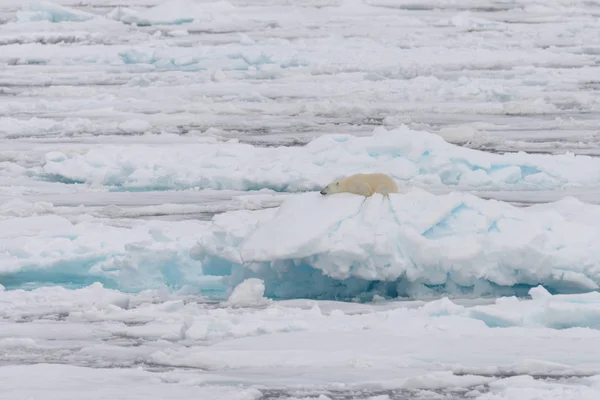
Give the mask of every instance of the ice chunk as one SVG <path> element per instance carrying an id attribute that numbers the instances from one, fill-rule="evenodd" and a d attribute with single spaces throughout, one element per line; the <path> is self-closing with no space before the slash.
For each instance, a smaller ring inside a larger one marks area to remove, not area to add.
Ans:
<path id="1" fill-rule="evenodd" d="M 50 119 L 34 118 L 28 120 L 24 120 L 8 117 L 0 117 L 0 136 L 17 137 L 22 136 L 34 135 L 40 136 L 57 134 L 62 135 L 68 135 L 86 133 L 104 134 L 108 133 L 119 134 L 125 133 L 138 134 L 149 130 L 153 127 L 147 122 L 139 119 L 126 120 L 121 122 L 96 123 L 88 119 L 76 118 L 66 118 L 59 121 Z M 51 156 L 47 157 L 48 161 L 55 162 L 68 162 L 68 159 L 55 159 L 54 151 Z"/>
<path id="2" fill-rule="evenodd" d="M 241 387 L 236 385 L 192 385 L 186 382 L 185 377 L 176 376 L 174 381 L 170 382 L 168 378 L 158 379 L 155 373 L 139 368 L 93 368 L 71 365 L 63 365 L 50 362 L 41 364 L 29 365 L 9 365 L 0 367 L 0 379 L 3 383 L 3 388 L 12 398 L 31 399 L 43 397 L 47 399 L 72 398 L 81 398 L 81 393 L 88 392 L 87 399 L 126 398 L 132 400 L 140 400 L 155 397 L 167 400 L 176 400 L 196 398 L 211 399 L 256 400 L 262 398 L 262 393 L 254 388 Z M 32 385 L 27 376 L 29 372 L 36 375 L 36 384 Z"/>
<path id="3" fill-rule="evenodd" d="M 212 20 L 212 12 L 225 12 L 233 10 L 234 6 L 226 2 L 200 3 L 189 0 L 170 0 L 142 11 L 138 11 L 127 8 L 117 8 L 107 15 L 111 18 L 130 24 L 136 24 L 140 26 L 155 25 L 178 25 L 188 23 L 199 20 Z"/>
<path id="4" fill-rule="evenodd" d="M 63 6 L 47 1 L 35 1 L 25 6 L 16 14 L 17 22 L 24 22 L 47 21 L 55 23 L 68 21 L 75 22 L 83 22 L 97 17 L 93 14 L 79 10 Z"/>
<path id="5" fill-rule="evenodd" d="M 377 194 L 369 198 L 348 194 L 325 196 L 309 193 L 287 198 L 279 210 L 268 210 L 255 214 L 251 212 L 232 212 L 216 218 L 210 232 L 203 236 L 193 251 L 193 258 L 202 260 L 204 270 L 216 275 L 231 275 L 232 284 L 249 277 L 263 278 L 268 296 L 313 296 L 317 290 L 326 296 L 335 296 L 341 286 L 347 294 L 376 288 L 385 295 L 399 294 L 421 296 L 436 287 L 448 292 L 469 288 L 475 293 L 490 292 L 500 293 L 500 287 L 536 286 L 540 282 L 553 292 L 580 292 L 597 289 L 600 282 L 600 231 L 596 228 L 600 223 L 600 207 L 579 202 L 579 211 L 587 218 L 573 220 L 563 213 L 564 206 L 559 202 L 539 208 L 518 208 L 502 202 L 481 199 L 472 195 L 455 193 L 437 196 L 417 188 L 403 194 L 392 194 L 387 198 Z M 539 288 L 531 293 L 537 297 L 543 296 Z"/>
<path id="6" fill-rule="evenodd" d="M 542 286 L 530 289 L 532 300 L 498 299 L 494 305 L 477 306 L 465 311 L 464 315 L 484 321 L 488 326 L 497 327 L 519 326 L 532 327 L 547 327 L 557 329 L 565 329 L 577 327 L 600 329 L 600 293 L 596 292 L 568 295 L 552 295 Z"/>
<path id="7" fill-rule="evenodd" d="M 147 122 L 139 119 L 133 120 L 128 120 L 121 123 L 118 126 L 120 130 L 126 133 L 143 133 L 151 129 L 151 125 Z"/>
<path id="8" fill-rule="evenodd" d="M 525 189 L 529 190 L 554 189 L 570 186 L 595 185 L 600 184 L 600 159 L 587 156 L 524 154 L 492 154 L 450 144 L 437 135 L 404 128 L 388 131 L 382 128 L 374 131 L 373 136 L 357 137 L 346 135 L 324 135 L 302 147 L 277 147 L 267 148 L 238 143 L 173 144 L 165 148 L 145 145 L 117 146 L 96 146 L 84 152 L 68 154 L 66 158 L 47 159 L 39 168 L 28 169 L 27 174 L 47 178 L 90 183 L 94 182 L 134 190 L 162 188 L 166 189 L 199 188 L 250 190 L 265 188 L 288 192 L 318 190 L 335 178 L 359 172 L 382 172 L 390 174 L 398 183 L 410 186 L 458 187 L 462 189 L 499 190 Z M 136 123 L 127 125 L 131 130 L 139 129 Z"/>
<path id="9" fill-rule="evenodd" d="M 539 114 L 549 114 L 557 112 L 557 107 L 553 104 L 548 103 L 545 99 L 539 98 L 532 101 L 528 100 L 512 101 L 504 104 L 503 107 L 505 113 L 509 115 L 516 115 Z"/>
<path id="10" fill-rule="evenodd" d="M 180 288 L 186 285 L 195 285 L 201 281 L 200 290 L 213 291 L 220 286 L 208 277 L 202 277 L 198 263 L 189 258 L 189 249 L 195 241 L 194 237 L 207 223 L 199 221 L 172 222 L 166 221 L 151 221 L 126 224 L 122 227 L 88 215 L 73 218 L 56 215 L 35 215 L 50 210 L 37 204 L 25 207 L 15 201 L 5 204 L 11 207 L 0 215 L 0 282 L 9 290 L 51 285 L 62 285 L 75 288 L 85 286 L 97 281 L 109 287 L 134 291 L 160 287 Z"/>
<path id="11" fill-rule="evenodd" d="M 543 286 L 537 286 L 539 287 L 532 288 L 529 292 L 529 293 L 533 300 L 548 298 L 552 296 Z"/>
<path id="12" fill-rule="evenodd" d="M 350 194 L 323 196 L 312 192 L 286 197 L 282 207 L 256 211 L 243 210 L 219 214 L 211 221 L 148 221 L 127 218 L 159 211 L 177 211 L 177 206 L 142 209 L 99 208 L 93 216 L 57 215 L 66 211 L 45 203 L 28 203 L 15 199 L 0 206 L 0 282 L 8 290 L 49 285 L 83 286 L 98 281 L 108 287 L 135 291 L 153 288 L 185 289 L 216 298 L 225 298 L 235 286 L 249 278 L 264 280 L 264 296 L 274 298 L 372 299 L 405 296 L 420 298 L 444 295 L 526 295 L 529 288 L 543 283 L 549 293 L 574 293 L 597 289 L 600 281 L 600 256 L 599 243 L 600 207 L 566 199 L 559 202 L 522 208 L 461 193 L 434 195 L 419 188 L 404 193 L 366 198 Z M 516 323 L 501 313 L 493 316 L 501 326 Z M 530 293 L 536 300 L 548 295 L 541 288 Z"/>
<path id="13" fill-rule="evenodd" d="M 263 305 L 267 303 L 267 299 L 263 296 L 265 288 L 263 280 L 252 278 L 246 280 L 235 287 L 228 300 L 227 304 L 236 307 Z"/>
<path id="14" fill-rule="evenodd" d="M 35 340 L 34 340 L 30 338 L 19 338 L 7 337 L 9 338 L 4 338 L 0 339 L 0 348 L 5 348 L 3 349 L 14 347 L 34 347 L 36 344 Z"/>
<path id="15" fill-rule="evenodd" d="M 303 196 L 299 200 L 282 204 L 273 219 L 262 224 L 260 228 L 253 232 L 240 246 L 240 252 L 242 260 L 255 261 L 268 261 L 274 258 L 286 257 L 301 258 L 317 253 L 327 248 L 326 234 L 342 221 L 354 215 L 364 198 L 348 194 L 339 195 L 345 198 L 343 202 L 334 197 Z M 298 205 L 302 201 L 302 212 L 299 212 Z M 276 236 L 272 236 L 274 231 L 278 232 Z M 291 229 L 280 229 L 287 226 Z"/>
<path id="16" fill-rule="evenodd" d="M 52 209 L 53 205 L 50 203 L 41 202 L 33 203 L 26 202 L 19 199 L 15 199 L 7 201 L 0 204 L 0 215 L 5 216 L 25 217 L 26 216 L 44 214 L 48 212 Z"/>
<path id="17" fill-rule="evenodd" d="M 129 308 L 131 296 L 118 291 L 105 288 L 99 282 L 77 290 L 70 290 L 60 287 L 45 287 L 30 291 L 15 290 L 2 292 L 4 297 L 0 300 L 1 306 L 0 317 L 9 319 L 23 312 L 35 317 L 53 313 L 61 313 L 78 310 L 88 310 L 93 308 L 102 309 L 108 308 L 125 310 Z"/>
<path id="18" fill-rule="evenodd" d="M 457 126 L 444 127 L 440 129 L 439 134 L 441 136 L 450 143 L 465 143 L 472 140 L 476 139 L 482 135 L 477 129 L 471 126 L 467 125 L 461 125 Z"/>

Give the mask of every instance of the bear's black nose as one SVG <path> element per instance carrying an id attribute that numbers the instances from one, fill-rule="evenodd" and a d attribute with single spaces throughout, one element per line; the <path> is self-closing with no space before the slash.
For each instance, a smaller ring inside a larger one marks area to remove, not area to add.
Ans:
<path id="1" fill-rule="evenodd" d="M 326 194 L 324 190 L 324 189 L 320 191 L 321 196 L 322 195 L 325 195 Z"/>

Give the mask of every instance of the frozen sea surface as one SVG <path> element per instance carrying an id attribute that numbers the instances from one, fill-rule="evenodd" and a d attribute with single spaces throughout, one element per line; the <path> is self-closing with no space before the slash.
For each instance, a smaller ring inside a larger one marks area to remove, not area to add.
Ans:
<path id="1" fill-rule="evenodd" d="M 600 294 L 552 295 L 540 286 L 530 290 L 531 300 L 506 297 L 493 301 L 452 301 L 446 298 L 434 301 L 379 302 L 364 304 L 301 300 L 275 302 L 262 297 L 263 283 L 251 278 L 240 285 L 226 303 L 210 303 L 193 296 L 154 291 L 131 294 L 105 289 L 99 283 L 75 291 L 56 287 L 30 291 L 6 290 L 0 293 L 1 399 L 49 398 L 47 393 L 56 393 L 56 399 L 75 396 L 87 399 L 129 398 L 322 399 L 450 399 L 467 398 L 492 399 L 595 399 L 600 393 L 600 353 L 596 344 L 600 338 Z"/>
<path id="2" fill-rule="evenodd" d="M 0 0 L 0 399 L 137 399 L 336 400 L 365 399 L 595 400 L 600 398 L 600 227 L 600 45 L 600 5 L 590 0 L 445 1 L 367 0 L 235 0 L 30 1 Z M 386 171 L 398 181 L 402 193 L 387 198 L 344 195 L 323 198 L 314 192 L 336 177 L 361 171 Z"/>
<path id="3" fill-rule="evenodd" d="M 370 134 L 375 126 L 395 127 L 403 123 L 414 129 L 438 133 L 453 141 L 491 150 L 571 151 L 598 155 L 599 87 L 597 69 L 600 53 L 598 44 L 600 6 L 595 2 L 566 0 L 473 1 L 299 0 L 293 2 L 276 0 L 210 1 L 175 0 L 170 2 L 93 0 L 78 3 L 66 0 L 23 2 L 4 0 L 0 3 L 0 66 L 0 138 L 52 137 L 57 139 L 164 132 L 182 133 L 191 137 L 208 135 L 262 144 L 301 144 L 323 133 Z"/>

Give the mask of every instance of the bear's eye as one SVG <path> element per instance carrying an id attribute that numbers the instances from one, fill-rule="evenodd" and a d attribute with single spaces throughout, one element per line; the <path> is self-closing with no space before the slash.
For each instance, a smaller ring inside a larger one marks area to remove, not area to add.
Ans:
<path id="1" fill-rule="evenodd" d="M 336 185 L 339 186 L 340 182 L 336 182 Z"/>

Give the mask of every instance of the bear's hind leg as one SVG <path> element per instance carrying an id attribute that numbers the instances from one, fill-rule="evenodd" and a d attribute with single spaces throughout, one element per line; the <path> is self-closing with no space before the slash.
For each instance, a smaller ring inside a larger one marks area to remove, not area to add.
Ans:
<path id="1" fill-rule="evenodd" d="M 397 193 L 397 192 L 394 188 L 387 185 L 381 185 L 376 188 L 375 192 L 383 195 L 389 197 L 389 194 L 392 193 Z"/>

